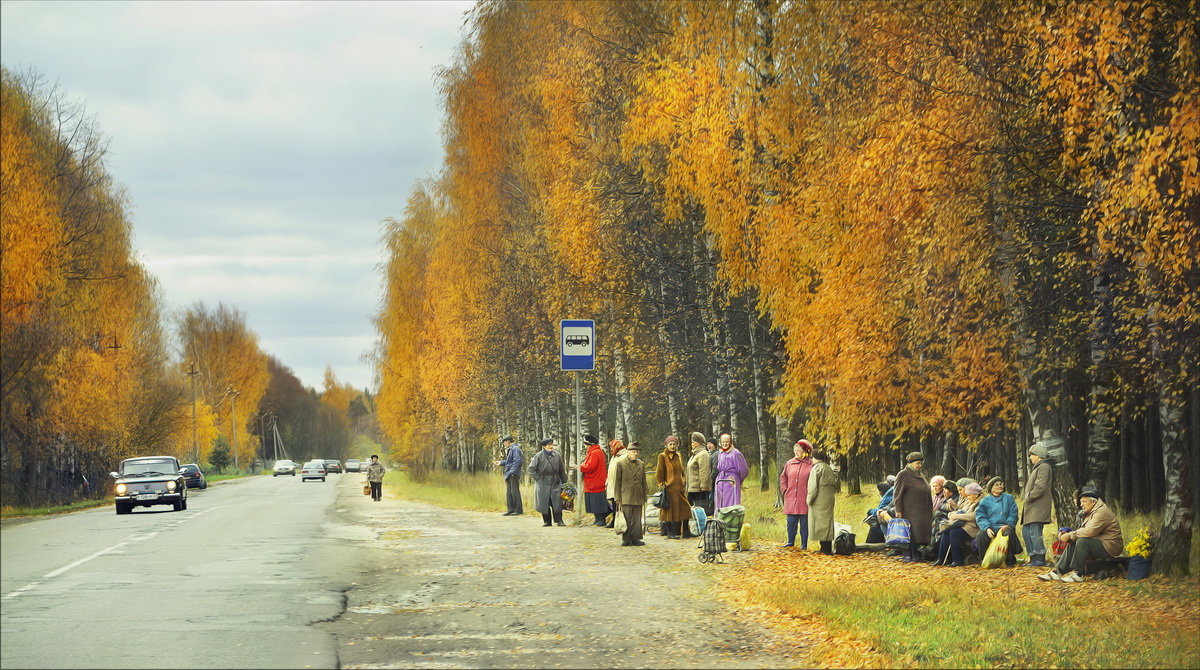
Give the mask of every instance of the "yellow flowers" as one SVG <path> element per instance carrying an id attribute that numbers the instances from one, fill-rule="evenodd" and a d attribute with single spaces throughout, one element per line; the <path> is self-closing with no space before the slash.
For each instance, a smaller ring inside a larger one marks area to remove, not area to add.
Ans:
<path id="1" fill-rule="evenodd" d="M 1142 527 L 1125 548 L 1125 554 L 1131 557 L 1149 558 L 1153 551 L 1156 537 L 1152 536 L 1148 527 Z"/>

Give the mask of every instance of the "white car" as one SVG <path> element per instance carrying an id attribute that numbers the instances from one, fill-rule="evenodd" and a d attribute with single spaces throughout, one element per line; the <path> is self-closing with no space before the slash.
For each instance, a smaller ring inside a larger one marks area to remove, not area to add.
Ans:
<path id="1" fill-rule="evenodd" d="M 302 482 L 311 479 L 320 479 L 323 483 L 326 479 L 326 470 L 324 460 L 311 460 L 303 465 L 301 472 L 301 476 Z"/>
<path id="2" fill-rule="evenodd" d="M 349 473 L 350 472 L 360 472 L 363 468 L 362 469 L 363 464 L 360 460 L 356 459 L 349 459 L 345 461 L 345 471 Z"/>
<path id="3" fill-rule="evenodd" d="M 275 462 L 272 476 L 287 475 L 295 476 L 297 466 L 292 460 L 282 459 Z"/>

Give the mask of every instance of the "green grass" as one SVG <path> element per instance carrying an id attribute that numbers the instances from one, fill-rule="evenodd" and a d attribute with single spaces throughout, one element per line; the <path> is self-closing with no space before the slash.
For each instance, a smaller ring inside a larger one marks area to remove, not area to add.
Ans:
<path id="1" fill-rule="evenodd" d="M 409 471 L 389 470 L 384 479 L 384 495 L 456 509 L 499 512 L 505 509 L 506 490 L 504 481 L 499 472 L 469 474 L 444 471 L 435 471 L 429 474 L 421 481 L 415 481 Z M 527 510 L 532 510 L 531 496 L 532 486 L 522 485 L 522 495 Z"/>
<path id="2" fill-rule="evenodd" d="M 100 507 L 113 504 L 111 498 L 79 501 L 62 505 L 43 507 L 25 507 L 5 506 L 0 509 L 0 519 L 4 519 L 35 516 L 67 513 L 92 508 Z"/>

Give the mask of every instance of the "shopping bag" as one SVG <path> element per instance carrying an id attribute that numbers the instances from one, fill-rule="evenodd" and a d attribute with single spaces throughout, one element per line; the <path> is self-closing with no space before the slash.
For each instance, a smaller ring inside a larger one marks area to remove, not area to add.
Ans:
<path id="1" fill-rule="evenodd" d="M 981 567 L 986 569 L 999 567 L 1004 564 L 1006 555 L 1008 554 L 1010 540 L 1008 536 L 1009 531 L 1003 527 L 994 537 L 988 547 L 981 561 Z"/>
<path id="2" fill-rule="evenodd" d="M 887 532 L 885 538 L 886 545 L 893 547 L 905 547 L 910 543 L 911 533 L 911 524 L 907 519 L 899 518 L 892 518 L 888 523 Z"/>
<path id="3" fill-rule="evenodd" d="M 371 486 L 369 482 L 364 482 L 363 487 L 363 495 L 371 495 Z"/>

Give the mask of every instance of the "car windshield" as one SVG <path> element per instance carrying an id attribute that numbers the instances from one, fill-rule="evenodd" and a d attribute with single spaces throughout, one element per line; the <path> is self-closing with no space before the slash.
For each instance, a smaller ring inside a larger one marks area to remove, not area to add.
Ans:
<path id="1" fill-rule="evenodd" d="M 171 461 L 165 460 L 147 460 L 128 462 L 122 464 L 122 474 L 125 476 L 142 476 L 155 475 L 174 474 L 175 470 Z"/>

